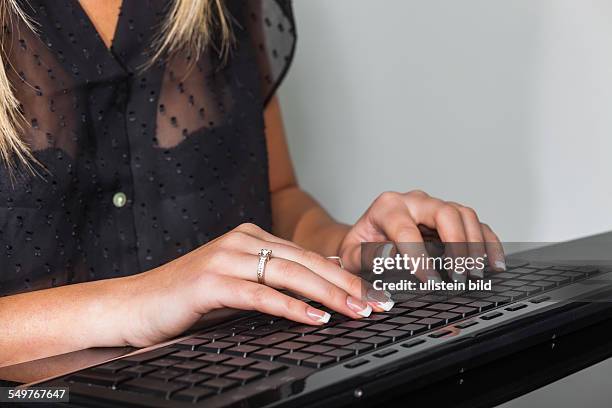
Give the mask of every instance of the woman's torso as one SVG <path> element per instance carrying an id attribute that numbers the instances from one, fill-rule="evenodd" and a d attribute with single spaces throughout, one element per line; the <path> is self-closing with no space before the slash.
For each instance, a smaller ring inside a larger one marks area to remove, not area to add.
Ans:
<path id="1" fill-rule="evenodd" d="M 165 14 L 168 3 L 160 0 L 124 0 L 111 51 L 106 48 L 77 0 L 33 0 L 21 6 L 39 25 L 39 37 L 20 24 L 9 32 L 9 74 L 28 124 L 22 135 L 46 170 L 39 170 L 40 176 L 29 176 L 21 170 L 13 181 L 5 168 L 0 169 L 0 295 L 50 287 L 70 283 L 128 275 L 156 267 L 186 253 L 243 222 L 255 222 L 268 230 L 271 226 L 267 156 L 262 111 L 289 64 L 295 39 L 289 4 L 271 1 L 227 2 L 228 10 L 234 19 L 235 45 L 227 64 L 223 64 L 210 46 L 191 70 L 183 53 L 143 71 L 150 45 Z"/>

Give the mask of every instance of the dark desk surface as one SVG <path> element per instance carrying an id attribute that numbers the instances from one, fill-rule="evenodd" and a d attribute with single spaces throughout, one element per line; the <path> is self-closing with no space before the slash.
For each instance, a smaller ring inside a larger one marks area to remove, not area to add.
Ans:
<path id="1" fill-rule="evenodd" d="M 599 345 L 600 350 L 598 354 L 591 353 L 583 358 L 582 365 L 574 364 L 575 369 L 568 371 L 573 373 L 561 378 L 556 381 L 504 403 L 499 406 L 505 408 L 534 407 L 567 407 L 580 406 L 586 408 L 610 406 L 609 400 L 612 394 L 609 384 L 612 377 L 612 358 L 606 358 L 612 355 L 612 338 L 607 343 Z M 30 382 L 72 369 L 89 365 L 126 353 L 130 349 L 97 349 L 78 352 L 8 367 L 0 368 L 0 380 L 9 380 L 21 382 Z M 597 261 L 610 265 L 612 261 L 612 232 L 610 232 L 524 252 L 521 258 L 532 260 L 576 263 L 582 261 L 591 264 Z M 493 368 L 483 368 L 484 373 L 477 374 L 486 377 L 493 375 L 489 370 L 503 369 L 500 365 Z M 612 321 L 606 327 L 607 335 L 612 329 Z M 571 347 L 565 356 L 573 356 Z M 480 405 L 467 402 L 465 406 L 475 406 Z M 580 341 L 581 337 L 577 335 L 575 341 Z"/>

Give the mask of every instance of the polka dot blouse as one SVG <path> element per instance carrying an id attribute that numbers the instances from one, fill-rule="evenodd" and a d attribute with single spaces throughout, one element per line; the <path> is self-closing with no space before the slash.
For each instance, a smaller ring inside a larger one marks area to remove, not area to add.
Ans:
<path id="1" fill-rule="evenodd" d="M 36 176 L 20 170 L 13 181 L 3 165 L 0 169 L 0 296 L 73 283 L 128 275 L 154 268 L 184 254 L 244 222 L 254 222 L 269 230 L 271 217 L 263 111 L 290 64 L 296 39 L 291 8 L 289 1 L 257 0 L 226 0 L 236 40 L 227 63 L 222 63 L 214 47 L 207 47 L 191 70 L 187 54 L 178 54 L 143 71 L 152 51 L 150 47 L 168 9 L 168 0 L 124 0 L 111 49 L 107 48 L 77 0 L 22 0 L 22 7 L 38 26 L 35 34 L 14 18 L 14 24 L 4 27 L 7 54 L 6 68 L 27 122 L 22 137 L 31 147 L 37 160 L 45 167 Z"/>

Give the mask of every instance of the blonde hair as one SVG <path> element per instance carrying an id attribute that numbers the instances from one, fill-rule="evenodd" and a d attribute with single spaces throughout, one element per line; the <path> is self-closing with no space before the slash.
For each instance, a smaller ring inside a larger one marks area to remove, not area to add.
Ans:
<path id="1" fill-rule="evenodd" d="M 209 45 L 215 47 L 221 59 L 225 60 L 229 53 L 233 39 L 231 25 L 222 0 L 174 0 L 162 25 L 151 46 L 154 51 L 148 64 L 143 67 L 144 70 L 152 63 L 182 51 L 186 52 L 192 65 L 196 62 L 202 50 Z M 7 57 L 5 41 L 0 41 L 0 159 L 11 174 L 16 164 L 21 164 L 33 172 L 32 163 L 37 163 L 28 145 L 20 136 L 20 132 L 26 123 L 19 101 L 15 95 L 7 73 L 10 66 Z M 20 7 L 17 0 L 0 0 L 0 27 L 12 26 L 15 18 L 24 22 L 27 28 L 35 32 L 35 24 Z M 214 31 L 218 29 L 218 38 L 213 36 Z"/>

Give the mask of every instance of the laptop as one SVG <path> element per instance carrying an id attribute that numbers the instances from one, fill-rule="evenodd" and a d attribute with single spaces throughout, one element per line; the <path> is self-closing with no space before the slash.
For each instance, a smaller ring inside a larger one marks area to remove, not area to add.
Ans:
<path id="1" fill-rule="evenodd" d="M 141 350 L 34 385 L 69 388 L 71 405 L 86 407 L 227 407 L 231 406 L 252 407 L 339 406 L 352 405 L 398 387 L 408 391 L 449 376 L 466 367 L 474 367 L 511 354 L 556 335 L 579 330 L 609 316 L 611 292 L 612 269 L 607 267 L 526 262 L 510 258 L 505 272 L 485 271 L 485 277 L 494 283 L 489 291 L 436 292 L 404 294 L 391 311 L 373 314 L 357 321 L 334 312 L 329 323 L 324 326 L 310 326 L 259 313 L 248 313 L 157 346 Z M 314 306 L 326 310 L 322 305 L 312 302 Z"/>

